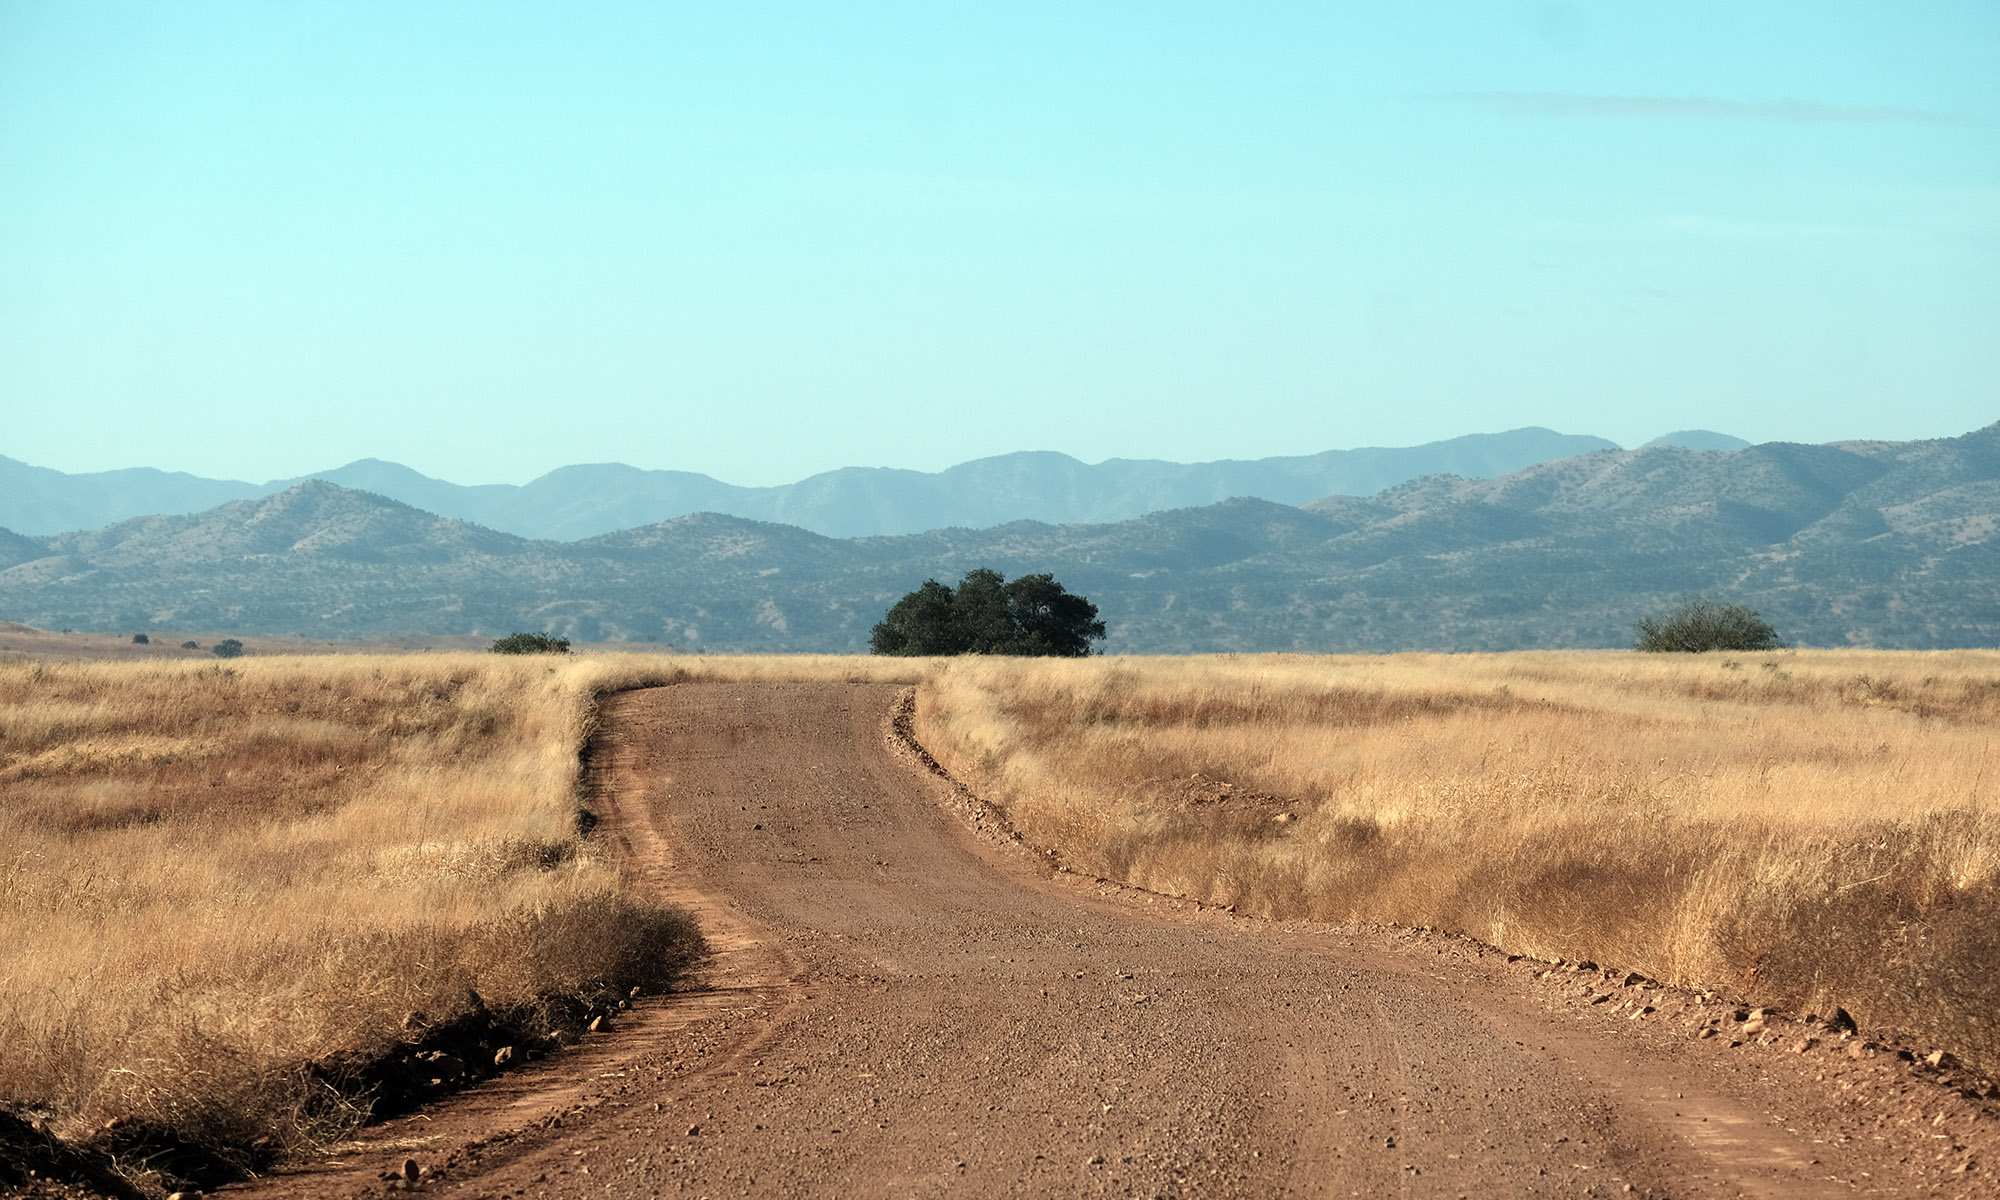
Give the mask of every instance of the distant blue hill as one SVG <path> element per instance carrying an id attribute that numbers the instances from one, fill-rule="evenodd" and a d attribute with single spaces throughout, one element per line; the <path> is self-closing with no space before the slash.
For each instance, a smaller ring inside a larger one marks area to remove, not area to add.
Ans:
<path id="1" fill-rule="evenodd" d="M 1697 450 L 1734 451 L 1748 448 L 1753 444 L 1743 439 L 1709 430 L 1686 430 L 1667 434 L 1644 443 L 1641 449 L 1649 449 L 1669 446 Z"/>
<path id="2" fill-rule="evenodd" d="M 1092 465 L 1054 452 L 1022 452 L 972 461 L 934 473 L 886 468 L 842 468 L 779 487 L 739 487 L 696 473 L 595 464 L 559 468 L 525 485 L 457 485 L 387 461 L 364 459 L 332 470 L 260 484 L 213 480 L 143 468 L 71 475 L 0 457 L 0 527 L 35 536 L 98 527 L 139 516 L 189 514 L 227 502 L 275 494 L 309 478 L 384 496 L 426 511 L 529 538 L 574 541 L 705 511 L 787 524 L 831 537 L 892 536 L 949 527 L 988 528 L 1023 519 L 1055 524 L 1104 523 L 1242 497 L 1294 505 L 1335 495 L 1369 496 L 1424 475 L 1449 474 L 1484 480 L 1544 462 L 1617 446 L 1605 439 L 1527 428 L 1502 433 L 1470 435 L 1413 447 L 1337 450 L 1308 455 L 1193 463 L 1115 459 Z"/>

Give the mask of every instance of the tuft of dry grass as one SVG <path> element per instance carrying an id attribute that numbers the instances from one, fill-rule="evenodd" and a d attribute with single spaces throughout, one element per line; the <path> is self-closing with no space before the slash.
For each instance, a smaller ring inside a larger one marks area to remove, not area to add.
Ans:
<path id="1" fill-rule="evenodd" d="M 661 982 L 689 958 L 699 940 L 684 915 L 638 896 L 579 827 L 579 756 L 602 693 L 699 677 L 906 678 L 910 666 L 841 659 L 724 660 L 625 655 L 555 658 L 461 654 L 129 662 L 0 662 L 0 1107 L 37 1114 L 67 1141 L 98 1139 L 107 1126 L 139 1129 L 243 1165 L 336 1136 L 366 1116 L 366 1098 L 338 1095 L 314 1064 L 364 1062 L 406 1046 L 410 1013 L 432 1027 L 486 1007 L 521 1015 L 606 982 Z"/>
<path id="2" fill-rule="evenodd" d="M 1004 808 L 1027 839 L 1058 850 L 1073 869 L 1260 914 L 1444 927 L 1529 955 L 1593 960 L 1806 1012 L 1844 1007 L 1862 1021 L 2000 1073 L 2000 977 L 2000 769 L 1992 739 L 2000 708 L 2000 653 L 1784 652 L 1690 656 L 1584 653 L 936 662 L 919 698 L 916 735 L 955 774 Z"/>

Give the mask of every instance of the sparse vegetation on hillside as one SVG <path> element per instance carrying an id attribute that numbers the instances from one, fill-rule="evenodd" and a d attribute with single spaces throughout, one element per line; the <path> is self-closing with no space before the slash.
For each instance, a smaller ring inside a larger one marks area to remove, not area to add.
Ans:
<path id="1" fill-rule="evenodd" d="M 1964 437 L 1902 446 L 1764 446 L 1724 455 L 1669 448 L 1552 462 L 1503 480 L 1425 478 L 1370 497 L 1334 496 L 1299 509 L 1244 498 L 1110 525 L 942 530 L 908 537 L 829 541 L 798 529 L 707 514 L 572 544 L 524 541 L 326 485 L 196 517 L 0 544 L 0 611 L 45 627 L 136 628 L 135 613 L 172 613 L 178 630 L 335 637 L 536 628 L 557 620 L 577 642 L 628 640 L 737 652 L 861 651 L 902 586 L 988 564 L 1049 570 L 1101 608 L 1115 653 L 1550 649 L 1631 645 L 1635 619 L 1703 591 L 1755 606 L 1792 641 L 1887 648 L 2000 646 L 2000 543 L 1987 502 L 2000 478 L 2000 424 Z M 256 552 L 266 540 L 290 545 L 282 554 Z"/>
<path id="2" fill-rule="evenodd" d="M 2000 776 L 1992 730 L 2000 718 L 2000 653 L 1823 652 L 1691 657 L 1609 653 L 1329 658 L 1277 657 L 942 664 L 919 698 L 916 733 L 928 750 L 1074 869 L 1265 915 L 1439 926 L 1527 954 L 1590 959 L 1803 1012 L 1849 1009 L 1868 1032 L 1889 1029 L 2000 1075 L 2000 977 L 2000 802 L 1986 782 Z"/>
<path id="3" fill-rule="evenodd" d="M 1665 614 L 1645 617 L 1638 622 L 1638 637 L 1634 649 L 1650 652 L 1699 652 L 1718 651 L 1756 652 L 1783 648 L 1784 644 L 1773 627 L 1751 608 L 1738 604 L 1721 605 L 1700 596 L 1681 604 Z"/>

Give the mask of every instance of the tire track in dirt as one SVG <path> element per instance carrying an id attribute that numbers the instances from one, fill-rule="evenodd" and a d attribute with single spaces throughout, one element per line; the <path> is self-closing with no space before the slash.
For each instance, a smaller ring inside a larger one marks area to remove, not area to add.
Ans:
<path id="1" fill-rule="evenodd" d="M 589 779 L 600 827 L 641 885 L 694 910 L 715 950 L 688 994 L 643 1002 L 618 1031 L 418 1118 L 386 1125 L 335 1157 L 252 1189 L 264 1195 L 372 1194 L 406 1151 L 436 1169 L 416 1186 L 441 1193 L 508 1196 L 809 1195 L 1433 1196 L 1629 1194 L 1675 1196 L 1979 1193 L 1980 1177 L 1930 1174 L 1909 1139 L 1851 1129 L 1839 1145 L 1795 1091 L 1760 1089 L 1764 1068 L 1693 1057 L 1662 1033 L 1565 1009 L 1501 955 L 1459 940 L 1251 921 L 1064 873 L 1010 840 L 997 820 L 896 752 L 882 735 L 897 689 L 879 685 L 701 683 L 624 694 L 605 701 Z"/>

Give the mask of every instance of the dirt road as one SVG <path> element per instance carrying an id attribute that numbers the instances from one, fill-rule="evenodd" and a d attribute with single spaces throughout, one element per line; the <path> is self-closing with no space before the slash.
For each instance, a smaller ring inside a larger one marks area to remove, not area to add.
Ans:
<path id="1" fill-rule="evenodd" d="M 593 768 L 605 835 L 648 883 L 695 909 L 717 950 L 695 995 L 643 1003 L 616 1032 L 424 1115 L 385 1126 L 330 1160 L 249 1190 L 272 1195 L 381 1194 L 383 1170 L 411 1155 L 426 1169 L 418 1190 L 477 1196 L 1277 1196 L 1772 1196 L 1990 1194 L 1992 1110 L 1882 1055 L 1849 1058 L 1832 1039 L 1800 1051 L 1696 1037 L 1702 1006 L 1689 997 L 1507 958 L 1456 938 L 1253 922 L 1065 874 L 973 821 L 964 802 L 884 739 L 894 687 L 699 684 L 628 693 L 608 702 Z"/>

